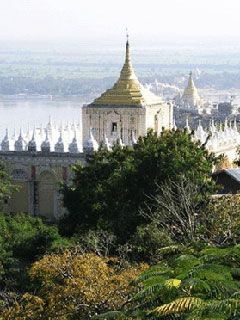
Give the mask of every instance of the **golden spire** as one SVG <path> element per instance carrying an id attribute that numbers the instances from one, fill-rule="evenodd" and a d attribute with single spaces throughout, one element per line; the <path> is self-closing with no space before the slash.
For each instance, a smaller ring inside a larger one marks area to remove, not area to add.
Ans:
<path id="1" fill-rule="evenodd" d="M 98 105 L 105 106 L 103 105 L 124 106 L 141 106 L 147 104 L 149 101 L 149 104 L 159 103 L 161 100 L 161 98 L 156 96 L 152 93 L 144 88 L 139 82 L 136 76 L 132 65 L 130 52 L 129 37 L 128 33 L 127 33 L 125 60 L 124 64 L 120 73 L 120 77 L 119 78 L 112 88 L 103 93 L 99 98 L 95 99 L 92 105 Z"/>
<path id="2" fill-rule="evenodd" d="M 189 90 L 191 88 L 195 88 L 195 87 L 192 75 L 192 71 L 191 70 L 189 74 L 188 85 Z"/>
<path id="3" fill-rule="evenodd" d="M 129 44 L 129 35 L 127 27 L 126 30 L 126 60 L 127 58 L 130 59 Z"/>
<path id="4" fill-rule="evenodd" d="M 133 66 L 132 65 L 130 52 L 129 37 L 128 31 L 127 30 L 126 36 L 127 40 L 126 41 L 126 49 L 125 58 L 125 62 L 122 68 L 120 75 L 119 81 L 126 80 L 130 80 L 132 79 L 137 80 L 137 78 L 134 72 Z"/>
<path id="5" fill-rule="evenodd" d="M 190 105 L 193 103 L 195 104 L 201 100 L 200 96 L 199 96 L 197 88 L 196 88 L 193 80 L 192 71 L 189 74 L 188 84 L 183 93 L 182 100 L 186 103 Z"/>
<path id="6" fill-rule="evenodd" d="M 184 95 L 194 95 L 198 94 L 197 92 L 197 88 L 195 86 L 192 75 L 192 70 L 189 74 L 188 84 L 184 91 Z"/>

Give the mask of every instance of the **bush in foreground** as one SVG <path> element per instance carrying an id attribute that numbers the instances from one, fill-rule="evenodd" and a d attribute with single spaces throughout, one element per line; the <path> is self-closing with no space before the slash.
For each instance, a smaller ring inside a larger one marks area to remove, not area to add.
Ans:
<path id="1" fill-rule="evenodd" d="M 43 319 L 80 319 L 84 320 L 91 319 L 93 316 L 109 310 L 116 310 L 123 307 L 136 289 L 131 283 L 147 266 L 146 265 L 126 266 L 121 266 L 118 259 L 100 257 L 94 254 L 79 254 L 73 251 L 66 251 L 60 254 L 45 255 L 42 259 L 34 263 L 31 268 L 29 274 L 31 280 L 34 285 L 34 294 L 30 292 L 23 295 L 14 305 L 3 312 L 2 316 L 6 319 L 30 319 L 34 320 Z"/>

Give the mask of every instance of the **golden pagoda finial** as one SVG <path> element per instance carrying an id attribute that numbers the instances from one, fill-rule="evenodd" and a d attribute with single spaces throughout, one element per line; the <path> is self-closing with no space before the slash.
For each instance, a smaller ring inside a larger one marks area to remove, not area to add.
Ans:
<path id="1" fill-rule="evenodd" d="M 119 106 L 141 106 L 148 102 L 150 104 L 160 103 L 158 101 L 162 101 L 161 98 L 154 96 L 150 91 L 148 92 L 139 82 L 135 74 L 131 61 L 130 51 L 129 38 L 128 30 L 126 28 L 126 48 L 125 61 L 120 73 L 120 76 L 112 88 L 104 92 L 99 98 L 95 99 L 92 105 L 100 105 L 104 106 L 108 105 Z"/>
<path id="2" fill-rule="evenodd" d="M 193 75 L 192 71 L 190 71 L 189 76 L 188 84 L 188 88 L 195 88 L 195 87 L 192 75 Z"/>
<path id="3" fill-rule="evenodd" d="M 193 75 L 192 71 L 190 71 L 188 81 L 187 87 L 185 89 L 182 97 L 182 101 L 184 101 L 188 104 L 190 105 L 192 102 L 193 101 L 200 101 L 200 96 L 199 96 L 197 88 L 195 86 L 193 79 Z M 195 102 L 194 103 L 195 105 Z"/>
<path id="4" fill-rule="evenodd" d="M 128 28 L 126 28 L 126 51 L 125 64 L 127 61 L 128 65 L 130 61 L 130 56 L 129 41 L 129 37 Z"/>
<path id="5" fill-rule="evenodd" d="M 126 36 L 127 42 L 128 44 L 129 37 L 128 28 L 126 28 Z"/>
<path id="6" fill-rule="evenodd" d="M 121 71 L 119 80 L 130 80 L 134 79 L 137 80 L 137 78 L 135 75 L 131 61 L 130 50 L 129 40 L 129 36 L 128 29 L 126 29 L 126 39 L 127 37 L 126 43 L 126 47 L 125 62 Z"/>

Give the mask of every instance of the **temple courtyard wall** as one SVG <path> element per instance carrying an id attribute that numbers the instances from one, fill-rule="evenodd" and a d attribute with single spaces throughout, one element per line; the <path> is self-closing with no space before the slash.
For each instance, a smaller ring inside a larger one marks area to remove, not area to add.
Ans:
<path id="1" fill-rule="evenodd" d="M 20 212 L 29 214 L 35 216 L 41 216 L 45 218 L 49 221 L 54 221 L 64 214 L 64 210 L 62 202 L 62 197 L 59 191 L 62 183 L 67 183 L 71 180 L 73 173 L 70 167 L 78 162 L 84 164 L 84 157 L 83 153 L 79 153 L 75 154 L 50 152 L 51 153 L 37 152 L 32 153 L 24 151 L 22 152 L 6 152 L 0 151 L 0 160 L 6 164 L 8 172 L 12 178 L 12 182 L 17 188 L 10 199 L 6 199 L 4 205 L 4 211 L 10 213 L 16 213 Z"/>

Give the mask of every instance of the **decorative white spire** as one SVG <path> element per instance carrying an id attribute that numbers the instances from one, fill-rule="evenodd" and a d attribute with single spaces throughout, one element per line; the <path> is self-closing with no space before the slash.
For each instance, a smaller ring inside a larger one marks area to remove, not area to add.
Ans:
<path id="1" fill-rule="evenodd" d="M 204 130 L 201 123 L 201 120 L 198 121 L 198 126 L 196 131 L 201 134 Z"/>
<path id="2" fill-rule="evenodd" d="M 22 135 L 22 130 L 20 127 L 20 131 L 18 139 L 16 140 L 14 145 L 15 149 L 15 151 L 25 151 L 26 149 L 26 143 L 23 138 Z"/>
<path id="3" fill-rule="evenodd" d="M 92 128 L 90 128 L 89 133 L 89 139 L 84 143 L 83 147 L 83 151 L 89 153 L 90 151 L 90 153 L 98 150 L 99 146 L 93 135 L 92 130 Z"/>
<path id="4" fill-rule="evenodd" d="M 200 119 L 198 123 L 197 131 L 201 134 L 205 133 L 205 132 L 202 125 L 202 121 Z"/>
<path id="5" fill-rule="evenodd" d="M 123 142 L 120 136 L 116 141 L 116 144 L 122 149 L 124 146 Z"/>
<path id="6" fill-rule="evenodd" d="M 35 138 L 35 128 L 34 126 L 32 138 L 28 143 L 28 151 L 32 152 L 36 152 L 37 148 Z"/>
<path id="7" fill-rule="evenodd" d="M 137 139 L 136 139 L 134 130 L 132 130 L 131 133 L 131 141 L 132 145 L 136 145 L 137 143 Z"/>
<path id="8" fill-rule="evenodd" d="M 210 122 L 210 131 L 213 135 L 214 132 L 216 132 L 216 128 L 215 125 L 214 120 L 213 118 Z"/>
<path id="9" fill-rule="evenodd" d="M 177 130 L 177 128 L 175 118 L 173 120 L 173 130 Z"/>
<path id="10" fill-rule="evenodd" d="M 1 150 L 4 151 L 9 151 L 10 149 L 10 144 L 9 140 L 8 129 L 6 129 L 5 137 L 3 139 L 1 145 Z"/>
<path id="11" fill-rule="evenodd" d="M 191 131 L 191 130 L 189 126 L 189 120 L 187 115 L 186 119 L 186 123 L 185 128 L 189 134 Z"/>
<path id="12" fill-rule="evenodd" d="M 46 127 L 47 130 L 52 131 L 53 127 L 52 123 L 51 116 L 49 116 L 49 121 Z"/>
<path id="13" fill-rule="evenodd" d="M 205 143 L 208 135 L 203 128 L 201 122 L 201 120 L 199 120 L 199 123 L 197 128 L 195 132 L 194 133 L 194 137 L 195 139 L 200 141 L 201 143 Z"/>
<path id="14" fill-rule="evenodd" d="M 54 147 L 55 152 L 62 152 L 60 153 L 64 152 L 64 145 L 62 137 L 62 130 L 60 130 L 60 135 L 58 140 Z"/>
<path id="15" fill-rule="evenodd" d="M 228 122 L 227 118 L 225 118 L 224 127 L 225 132 L 228 128 Z"/>
<path id="16" fill-rule="evenodd" d="M 104 136 L 104 140 L 103 144 L 105 148 L 109 151 L 111 150 L 111 146 L 107 137 L 105 133 Z"/>
<path id="17" fill-rule="evenodd" d="M 50 144 L 48 136 L 48 131 L 46 128 L 46 136 L 44 141 L 42 142 L 41 147 L 41 151 L 44 152 L 50 152 Z"/>
<path id="18" fill-rule="evenodd" d="M 69 148 L 68 148 L 70 153 L 77 153 L 79 152 L 76 136 L 76 132 L 75 130 L 74 135 L 72 142 L 69 144 Z"/>

